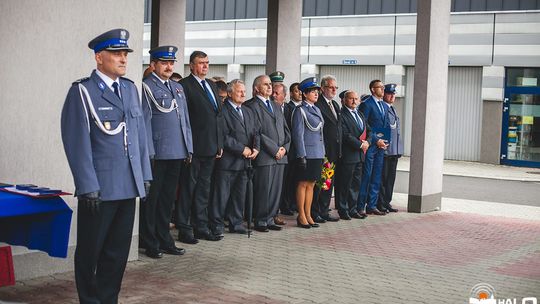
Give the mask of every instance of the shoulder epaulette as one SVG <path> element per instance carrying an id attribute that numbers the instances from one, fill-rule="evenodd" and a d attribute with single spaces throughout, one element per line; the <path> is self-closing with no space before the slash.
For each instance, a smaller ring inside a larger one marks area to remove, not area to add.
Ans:
<path id="1" fill-rule="evenodd" d="M 77 80 L 72 83 L 72 85 L 76 85 L 80 83 L 84 82 L 90 79 L 90 77 L 84 77 L 82 78 Z"/>
<path id="2" fill-rule="evenodd" d="M 129 79 L 124 77 L 119 77 L 123 80 L 126 80 L 134 84 L 134 82 L 133 81 Z"/>

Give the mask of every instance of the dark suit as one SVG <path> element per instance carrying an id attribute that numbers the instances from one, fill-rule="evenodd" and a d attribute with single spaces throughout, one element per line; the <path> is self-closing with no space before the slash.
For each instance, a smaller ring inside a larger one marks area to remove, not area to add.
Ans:
<path id="1" fill-rule="evenodd" d="M 389 106 L 388 117 L 391 130 L 391 137 L 389 145 L 384 157 L 382 180 L 379 196 L 379 206 L 385 209 L 390 208 L 393 195 L 394 183 L 395 183 L 398 160 L 403 153 L 404 148 L 400 132 L 400 120 L 393 106 Z"/>
<path id="2" fill-rule="evenodd" d="M 367 152 L 363 170 L 363 175 L 358 202 L 358 207 L 359 211 L 365 209 L 367 204 L 367 209 L 371 210 L 376 209 L 378 197 L 381 181 L 385 150 L 377 147 L 376 143 L 379 139 L 373 135 Z M 360 104 L 359 110 L 364 116 L 368 124 L 372 128 L 390 128 L 388 120 L 388 105 L 384 102 L 380 102 L 384 110 L 384 113 L 381 112 L 373 96 L 370 96 L 367 100 Z"/>
<path id="3" fill-rule="evenodd" d="M 296 209 L 296 188 L 297 182 L 295 166 L 295 150 L 291 140 L 290 150 L 287 152 L 288 163 L 285 169 L 284 178 L 282 198 L 280 208 L 282 212 L 287 210 L 291 211 Z M 284 114 L 285 120 L 289 129 L 292 130 L 292 124 L 291 126 L 292 116 L 293 112 L 296 106 L 293 102 L 294 101 L 290 101 L 284 105 Z"/>
<path id="4" fill-rule="evenodd" d="M 182 86 L 176 82 L 168 80 L 169 89 L 156 74 L 152 73 L 143 80 L 143 95 L 142 106 L 147 128 L 150 156 L 154 158 L 153 169 L 153 180 L 150 192 L 145 202 L 141 204 L 139 222 L 140 231 L 139 238 L 141 246 L 153 251 L 174 247 L 174 240 L 169 233 L 169 226 L 173 205 L 175 201 L 177 185 L 181 171 L 184 167 L 184 160 L 193 153 L 191 129 L 186 100 Z"/>
<path id="5" fill-rule="evenodd" d="M 282 189 L 284 168 L 287 163 L 287 156 L 277 161 L 275 157 L 280 147 L 285 148 L 288 152 L 291 139 L 289 130 L 285 121 L 284 116 L 278 105 L 274 102 L 270 101 L 272 112 L 265 106 L 264 102 L 256 96 L 246 102 L 246 106 L 253 110 L 258 120 L 261 127 L 261 150 L 254 162 L 255 171 L 254 176 L 254 194 L 255 200 L 254 209 L 255 213 L 254 220 L 256 226 L 268 226 L 275 225 L 273 217 L 278 211 Z"/>
<path id="6" fill-rule="evenodd" d="M 183 78 L 180 82 L 183 87 L 187 101 L 193 137 L 193 159 L 188 174 L 181 175 L 180 207 L 176 214 L 178 227 L 180 236 L 190 237 L 192 233 L 205 234 L 209 233 L 207 208 L 209 203 L 212 184 L 212 175 L 215 163 L 215 157 L 223 147 L 222 129 L 223 125 L 222 107 L 219 101 L 216 86 L 211 80 L 205 79 L 213 94 L 213 102 L 209 97 L 194 75 L 190 74 L 187 78 Z"/>
<path id="7" fill-rule="evenodd" d="M 357 203 L 362 176 L 362 170 L 365 157 L 363 150 L 361 148 L 362 141 L 360 139 L 363 132 L 366 132 L 366 140 L 370 142 L 371 131 L 362 113 L 360 113 L 355 109 L 360 119 L 359 123 L 348 108 L 345 105 L 341 110 L 342 138 L 342 156 L 336 169 L 336 191 L 335 204 L 340 215 L 351 215 L 358 212 Z"/>
<path id="8" fill-rule="evenodd" d="M 61 114 L 61 129 L 64 148 L 74 180 L 76 196 L 98 191 L 103 201 L 96 215 L 85 208 L 77 208 L 77 243 L 75 253 L 75 278 L 80 303 L 116 303 L 129 253 L 135 212 L 135 197 L 145 197 L 144 182 L 152 179 L 145 127 L 137 89 L 131 80 L 120 77 L 118 81 L 121 98 L 117 96 L 95 70 L 91 76 L 73 83 L 66 98 Z M 88 96 L 81 100 L 84 87 L 88 92 Z M 120 127 L 115 135 L 105 133 Z M 101 122 L 100 127 L 95 123 L 98 118 Z M 90 107 L 94 108 L 95 112 L 90 112 Z"/>
<path id="9" fill-rule="evenodd" d="M 222 158 L 216 162 L 216 169 L 213 200 L 209 207 L 209 220 L 210 228 L 215 234 L 219 234 L 223 233 L 224 227 L 224 217 L 226 216 L 228 220 L 230 228 L 234 230 L 243 225 L 242 224 L 246 193 L 248 160 L 242 154 L 245 147 L 260 151 L 260 127 L 254 113 L 247 107 L 241 106 L 242 117 L 228 100 L 226 100 L 223 106 L 224 128 L 223 127 L 224 139 L 224 150 Z"/>
<path id="10" fill-rule="evenodd" d="M 337 102 L 331 99 L 331 102 L 337 115 L 337 119 L 334 115 L 329 105 L 323 95 L 321 93 L 315 105 L 321 110 L 324 120 L 324 126 L 323 130 L 326 155 L 329 161 L 335 163 L 337 170 L 338 161 L 341 156 L 341 134 L 342 132 L 340 108 Z M 329 216 L 328 212 L 334 185 L 334 177 L 332 177 L 332 183 L 330 189 L 327 191 L 319 191 L 319 189 L 315 188 L 312 208 L 313 219 L 319 216 L 326 218 Z"/>

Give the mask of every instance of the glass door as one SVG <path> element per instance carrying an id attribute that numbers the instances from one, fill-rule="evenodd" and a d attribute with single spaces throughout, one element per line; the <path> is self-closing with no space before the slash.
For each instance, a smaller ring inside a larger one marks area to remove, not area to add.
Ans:
<path id="1" fill-rule="evenodd" d="M 540 88 L 539 84 L 540 76 L 540 69 L 536 68 L 508 68 L 507 72 L 503 113 L 503 125 L 501 155 L 501 163 L 511 165 L 533 167 L 540 167 Z"/>

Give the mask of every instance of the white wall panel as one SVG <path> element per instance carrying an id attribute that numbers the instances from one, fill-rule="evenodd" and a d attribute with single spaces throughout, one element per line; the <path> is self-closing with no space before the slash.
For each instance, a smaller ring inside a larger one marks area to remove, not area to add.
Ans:
<path id="1" fill-rule="evenodd" d="M 360 95 L 369 93 L 369 82 L 374 79 L 379 79 L 384 81 L 385 70 L 385 66 L 360 66 L 331 65 L 327 66 L 320 66 L 319 71 L 319 78 L 329 74 L 336 77 L 339 89 L 337 93 L 339 93 L 344 90 L 355 90 Z M 339 101 L 338 97 L 335 99 Z"/>
<path id="2" fill-rule="evenodd" d="M 480 157 L 481 125 L 482 117 L 482 100 L 481 96 L 482 86 L 482 68 L 478 67 L 449 67 L 448 84 L 448 94 L 446 128 L 445 147 L 445 159 L 473 161 L 478 161 Z M 406 73 L 406 82 L 407 88 L 403 121 L 404 125 L 404 140 L 405 155 L 410 155 L 412 116 L 413 97 L 414 87 L 414 67 L 408 67 Z"/>

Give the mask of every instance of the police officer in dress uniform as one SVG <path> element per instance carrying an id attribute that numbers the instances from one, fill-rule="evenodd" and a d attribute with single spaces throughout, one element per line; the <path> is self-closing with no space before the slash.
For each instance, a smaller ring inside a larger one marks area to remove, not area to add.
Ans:
<path id="1" fill-rule="evenodd" d="M 404 147 L 400 132 L 400 120 L 393 106 L 395 100 L 396 88 L 396 84 L 386 84 L 385 86 L 383 100 L 388 104 L 388 116 L 390 127 L 390 141 L 384 157 L 381 187 L 379 192 L 378 209 L 386 213 L 399 211 L 391 205 L 398 161 L 403 153 Z"/>
<path id="2" fill-rule="evenodd" d="M 173 205 L 175 201 L 178 180 L 185 163 L 189 163 L 193 152 L 192 135 L 186 100 L 182 85 L 169 79 L 173 73 L 177 46 L 160 46 L 149 50 L 153 72 L 143 80 L 143 99 L 142 106 L 146 124 L 150 156 L 153 160 L 152 172 L 154 177 L 149 195 L 145 203 L 141 206 L 140 223 L 140 237 L 141 243 L 146 249 L 145 254 L 152 258 L 161 258 L 163 253 L 175 255 L 182 255 L 186 251 L 175 246 L 174 240 L 169 233 L 169 225 Z"/>
<path id="3" fill-rule="evenodd" d="M 89 77 L 75 81 L 69 90 L 62 110 L 61 121 L 62 138 L 66 155 L 73 175 L 78 201 L 77 219 L 78 223 L 75 257 L 75 277 L 80 303 L 117 303 L 131 242 L 135 210 L 135 197 L 144 198 L 149 188 L 149 182 L 152 178 L 146 136 L 146 131 L 137 89 L 132 81 L 121 76 L 126 74 L 127 56 L 128 52 L 132 52 L 127 43 L 130 34 L 124 29 L 115 29 L 100 35 L 89 42 L 88 47 L 94 50 L 97 67 Z"/>

